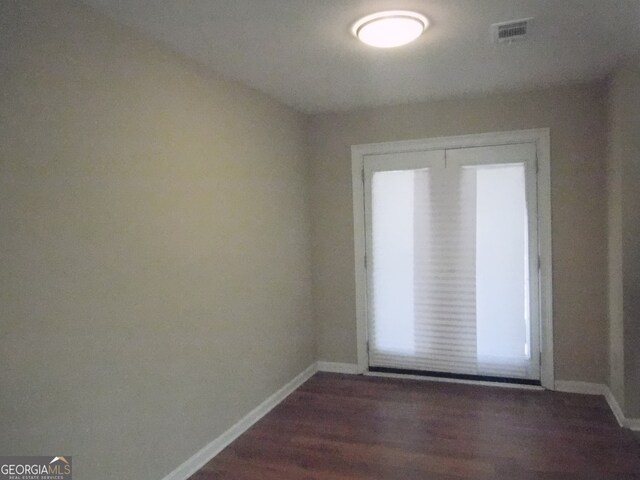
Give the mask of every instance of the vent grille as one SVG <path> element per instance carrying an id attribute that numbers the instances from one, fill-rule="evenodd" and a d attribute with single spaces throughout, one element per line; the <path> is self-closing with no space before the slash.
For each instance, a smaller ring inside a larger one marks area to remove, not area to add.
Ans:
<path id="1" fill-rule="evenodd" d="M 518 22 L 513 24 L 500 26 L 498 29 L 498 39 L 501 40 L 522 36 L 527 34 L 527 22 Z"/>
<path id="2" fill-rule="evenodd" d="M 510 42 L 517 40 L 521 40 L 527 37 L 530 32 L 530 27 L 532 18 L 525 19 L 499 23 L 492 25 L 492 38 L 495 43 Z"/>

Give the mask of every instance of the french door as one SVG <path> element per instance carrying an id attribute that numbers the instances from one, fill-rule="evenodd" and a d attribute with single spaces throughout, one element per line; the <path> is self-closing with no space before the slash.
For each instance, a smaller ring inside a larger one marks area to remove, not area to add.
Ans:
<path id="1" fill-rule="evenodd" d="M 540 380 L 540 345 L 536 178 L 536 147 L 533 143 L 367 155 L 363 158 L 367 273 L 368 360 L 370 370 L 450 375 L 466 378 L 510 379 L 532 384 Z"/>

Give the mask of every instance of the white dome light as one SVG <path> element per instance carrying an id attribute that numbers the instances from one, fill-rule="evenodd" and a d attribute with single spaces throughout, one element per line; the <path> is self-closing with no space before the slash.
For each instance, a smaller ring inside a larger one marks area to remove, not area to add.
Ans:
<path id="1" fill-rule="evenodd" d="M 366 16 L 355 23 L 352 28 L 352 32 L 360 41 L 371 46 L 382 48 L 389 48 L 401 46 L 409 43 L 415 40 L 428 28 L 429 22 L 425 16 L 411 11 L 385 11 Z"/>

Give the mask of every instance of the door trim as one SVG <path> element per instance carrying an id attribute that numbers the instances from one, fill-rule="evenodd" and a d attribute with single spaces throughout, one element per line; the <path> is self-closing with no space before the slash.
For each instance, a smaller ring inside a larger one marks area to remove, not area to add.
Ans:
<path id="1" fill-rule="evenodd" d="M 475 147 L 504 145 L 524 143 L 535 143 L 537 159 L 538 246 L 540 259 L 539 279 L 540 283 L 539 293 L 541 369 L 540 379 L 542 387 L 554 390 L 554 369 L 552 279 L 551 203 L 550 146 L 550 129 L 537 129 L 479 134 L 361 145 L 352 145 L 352 172 L 355 272 L 357 347 L 358 369 L 360 374 L 368 371 L 367 295 L 366 290 L 367 278 L 365 262 L 366 249 L 365 234 L 364 189 L 363 167 L 365 156 L 391 153 Z"/>

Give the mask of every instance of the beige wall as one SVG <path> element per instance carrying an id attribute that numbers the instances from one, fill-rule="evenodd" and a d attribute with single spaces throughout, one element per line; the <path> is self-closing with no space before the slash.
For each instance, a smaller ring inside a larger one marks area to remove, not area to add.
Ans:
<path id="1" fill-rule="evenodd" d="M 72 454 L 77 480 L 126 479 L 159 480 L 312 363 L 316 357 L 312 315 L 305 126 L 306 118 L 245 87 L 203 74 L 193 64 L 68 1 L 15 1 L 0 3 L 0 452 L 4 455 Z"/>
<path id="2" fill-rule="evenodd" d="M 615 70 L 610 82 L 609 141 L 609 269 L 610 361 L 610 386 L 628 418 L 640 418 L 640 250 L 639 246 L 640 230 L 640 194 L 638 189 L 640 185 L 640 56 Z"/>
<path id="3" fill-rule="evenodd" d="M 553 263 L 556 378 L 603 383 L 607 377 L 607 303 L 606 288 L 607 268 L 606 245 L 606 88 L 601 83 L 528 92 L 451 100 L 422 104 L 368 109 L 347 113 L 314 115 L 310 122 L 311 178 L 314 313 L 319 326 L 319 356 L 321 360 L 340 362 L 356 362 L 356 337 L 350 146 L 356 144 L 545 127 L 551 128 Z"/>

